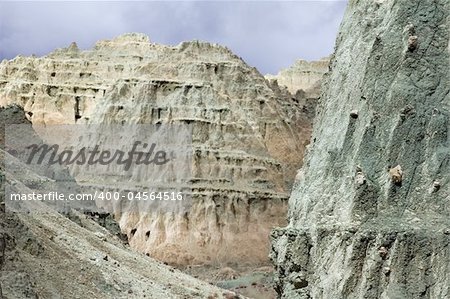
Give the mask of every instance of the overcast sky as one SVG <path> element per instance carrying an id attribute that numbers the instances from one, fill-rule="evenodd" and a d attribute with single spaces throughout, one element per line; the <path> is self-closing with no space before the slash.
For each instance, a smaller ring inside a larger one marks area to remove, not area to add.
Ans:
<path id="1" fill-rule="evenodd" d="M 282 68 L 288 67 L 297 59 L 314 60 L 331 54 L 338 28 L 346 6 L 346 1 L 252 1 L 246 2 L 236 1 L 204 2 L 206 1 L 126 2 L 6 2 L 0 0 L 0 59 L 9 59 L 19 55 L 44 55 L 56 48 L 65 47 L 75 40 L 81 49 L 91 48 L 98 39 L 109 39 L 117 35 L 128 32 L 141 32 L 147 34 L 152 42 L 175 45 L 183 41 L 197 39 L 225 45 L 251 65 L 256 67 L 263 73 L 276 73 Z"/>

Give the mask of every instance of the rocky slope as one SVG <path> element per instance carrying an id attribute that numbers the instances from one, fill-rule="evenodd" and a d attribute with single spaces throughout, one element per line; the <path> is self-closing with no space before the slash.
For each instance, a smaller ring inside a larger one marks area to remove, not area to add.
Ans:
<path id="1" fill-rule="evenodd" d="M 0 216 L 1 231 L 0 240 L 1 283 L 0 290 L 1 298 L 83 298 L 87 296 L 93 298 L 237 298 L 232 292 L 221 290 L 164 265 L 143 254 L 137 253 L 126 246 L 116 237 L 85 215 L 73 211 L 70 218 L 45 208 L 38 202 L 29 206 L 32 212 L 28 214 L 20 213 L 7 213 L 2 209 Z M 1 172 L 2 183 L 13 184 L 19 192 L 33 192 L 13 176 L 5 180 Z M 39 181 L 43 178 L 36 174 L 33 178 L 27 177 L 29 183 Z M 8 153 L 0 151 L 1 159 Z M 8 155 L 5 159 L 14 159 Z"/>
<path id="2" fill-rule="evenodd" d="M 186 214 L 174 215 L 157 211 L 142 211 L 130 215 L 127 205 L 114 211 L 122 229 L 129 237 L 131 246 L 139 251 L 176 265 L 224 263 L 257 264 L 267 261 L 269 232 L 273 226 L 284 224 L 288 197 L 297 169 L 301 166 L 302 154 L 310 136 L 310 115 L 303 111 L 304 103 L 277 86 L 266 81 L 263 76 L 225 48 L 201 42 L 186 42 L 174 47 L 150 43 L 147 37 L 139 34 L 127 34 L 108 41 L 99 41 L 92 50 L 80 51 L 75 44 L 65 49 L 60 49 L 43 58 L 21 57 L 0 63 L 0 105 L 15 103 L 23 107 L 33 124 L 58 124 L 62 123 L 91 124 L 181 123 L 192 125 L 194 157 L 191 182 L 192 196 L 192 209 Z M 98 180 L 83 183 L 97 185 Z"/>
<path id="3" fill-rule="evenodd" d="M 312 138 L 312 142 L 289 202 L 289 226 L 273 232 L 273 250 L 271 256 L 277 267 L 278 293 L 281 298 L 450 298 L 450 292 L 450 98 L 450 3 L 445 0 L 430 1 L 365 0 L 350 1 L 337 40 L 336 50 L 331 62 L 331 72 L 326 79 Z"/>
<path id="4" fill-rule="evenodd" d="M 51 180 L 39 173 L 34 173 L 24 164 L 3 150 L 3 145 L 0 151 L 0 293 L 0 298 L 153 298 L 240 298 L 232 292 L 222 290 L 200 281 L 162 264 L 143 254 L 134 251 L 115 236 L 87 216 L 73 210 L 66 216 L 46 207 L 42 202 L 30 202 L 22 203 L 30 212 L 11 212 L 8 204 L 6 211 L 4 188 L 7 187 L 16 192 L 30 192 L 35 191 L 52 189 Z M 5 109 L 0 108 L 0 124 L 3 130 L 5 123 L 28 123 L 23 112 L 18 106 Z M 5 167 L 5 161 L 16 166 L 17 167 Z"/>

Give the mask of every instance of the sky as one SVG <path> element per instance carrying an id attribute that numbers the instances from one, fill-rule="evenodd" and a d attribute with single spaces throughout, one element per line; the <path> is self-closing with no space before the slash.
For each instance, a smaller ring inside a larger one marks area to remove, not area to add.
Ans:
<path id="1" fill-rule="evenodd" d="M 139 32 L 147 34 L 152 42 L 170 45 L 176 45 L 183 41 L 198 40 L 216 43 L 226 46 L 252 66 L 256 67 L 263 74 L 269 73 L 276 74 L 281 69 L 291 65 L 298 59 L 315 60 L 332 54 L 338 30 L 347 2 L 343 0 L 327 1 L 149 1 L 95 1 L 53 2 L 21 1 L 0 1 L 0 60 L 13 58 L 18 55 L 44 55 L 57 48 L 66 47 L 74 40 L 82 50 L 90 48 L 100 39 L 109 39 L 126 32 Z"/>

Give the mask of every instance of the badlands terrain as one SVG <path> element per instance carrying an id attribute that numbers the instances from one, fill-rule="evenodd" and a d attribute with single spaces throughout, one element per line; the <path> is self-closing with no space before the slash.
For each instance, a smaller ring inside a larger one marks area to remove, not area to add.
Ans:
<path id="1" fill-rule="evenodd" d="M 287 200 L 295 175 L 302 162 L 303 153 L 310 137 L 313 105 L 307 105 L 307 96 L 292 96 L 286 88 L 280 88 L 273 79 L 271 83 L 224 47 L 196 41 L 183 43 L 175 47 L 151 44 L 149 38 L 140 34 L 127 34 L 108 41 L 99 41 L 92 50 L 80 51 L 75 43 L 41 58 L 21 57 L 0 64 L 0 105 L 16 104 L 23 107 L 28 119 L 35 125 L 76 124 L 166 124 L 188 123 L 194 127 L 192 139 L 194 156 L 191 182 L 193 205 L 187 215 L 176 215 L 176 219 L 158 212 L 144 211 L 138 216 L 129 217 L 126 209 L 114 211 L 121 228 L 129 237 L 131 246 L 137 250 L 174 265 L 182 266 L 195 264 L 240 263 L 263 264 L 267 262 L 269 233 L 272 227 L 285 224 Z M 98 181 L 89 181 L 86 185 L 97 185 Z M 146 236 L 147 231 L 152 232 L 150 237 Z"/>
<path id="2" fill-rule="evenodd" d="M 450 3 L 446 0 L 405 1 L 395 0 L 349 1 L 332 56 L 315 62 L 299 61 L 275 75 L 262 75 L 225 47 L 200 41 L 185 42 L 175 46 L 158 45 L 142 34 L 132 33 L 97 42 L 91 50 L 80 50 L 75 43 L 42 57 L 18 57 L 0 63 L 0 119 L 2 127 L 19 123 L 30 127 L 30 138 L 42 139 L 31 127 L 65 124 L 188 124 L 192 126 L 192 175 L 188 183 L 192 204 L 188 212 L 176 213 L 160 210 L 140 210 L 137 214 L 125 203 L 106 214 L 84 213 L 78 210 L 55 212 L 38 202 L 26 203 L 30 213 L 11 213 L 2 202 L 0 224 L 0 297 L 9 298 L 253 298 L 450 298 L 450 166 L 450 77 Z M 32 171 L 2 145 L 0 171 L 2 188 L 25 192 L 51 190 L 56 187 L 46 174 Z M 81 172 L 55 169 L 56 173 L 63 173 L 81 189 L 93 189 L 118 184 L 117 178 L 105 175 L 86 180 Z"/>
<path id="3" fill-rule="evenodd" d="M 0 64 L 0 104 L 5 107 L 4 125 L 15 123 L 29 123 L 35 126 L 51 126 L 63 124 L 169 124 L 186 123 L 192 125 L 193 168 L 189 186 L 192 191 L 192 206 L 186 213 L 175 213 L 151 209 L 134 212 L 126 202 L 113 209 L 108 219 L 117 221 L 120 228 L 115 227 L 114 233 L 127 240 L 132 250 L 183 270 L 197 277 L 213 282 L 223 281 L 222 285 L 245 293 L 247 288 L 260 290 L 263 294 L 273 294 L 269 257 L 269 235 L 272 228 L 286 224 L 287 200 L 298 169 L 301 165 L 304 151 L 309 141 L 321 77 L 326 70 L 322 62 L 312 78 L 308 72 L 316 67 L 315 63 L 299 62 L 297 79 L 305 75 L 305 85 L 277 85 L 277 79 L 282 81 L 282 74 L 267 79 L 224 47 L 196 41 L 183 43 L 175 47 L 152 44 L 147 36 L 133 33 L 98 42 L 92 50 L 80 51 L 74 43 L 63 49 L 59 49 L 44 57 L 18 57 Z M 71 171 L 74 178 L 83 188 L 95 188 L 117 184 L 115 177 L 101 176 L 86 180 L 82 173 Z M 245 281 L 225 283 L 242 275 Z M 34 186 L 31 180 L 22 177 L 21 181 Z M 53 190 L 51 186 L 41 185 L 41 189 Z"/>

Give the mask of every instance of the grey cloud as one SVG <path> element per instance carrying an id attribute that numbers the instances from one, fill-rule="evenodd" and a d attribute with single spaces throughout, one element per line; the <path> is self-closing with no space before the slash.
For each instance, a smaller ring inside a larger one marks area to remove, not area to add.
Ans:
<path id="1" fill-rule="evenodd" d="M 19 54 L 28 55 L 44 55 L 56 48 L 66 46 L 75 40 L 81 48 L 90 48 L 98 39 L 107 39 L 126 32 L 142 32 L 148 34 L 152 41 L 165 44 L 177 44 L 182 41 L 196 39 L 214 42 L 227 46 L 251 65 L 256 67 L 263 73 L 276 73 L 281 68 L 287 67 L 300 58 L 311 60 L 327 56 L 332 52 L 337 31 L 346 5 L 346 1 L 302 1 L 226 2 L 171 1 L 167 2 L 0 2 L 0 58 L 11 58 Z"/>

